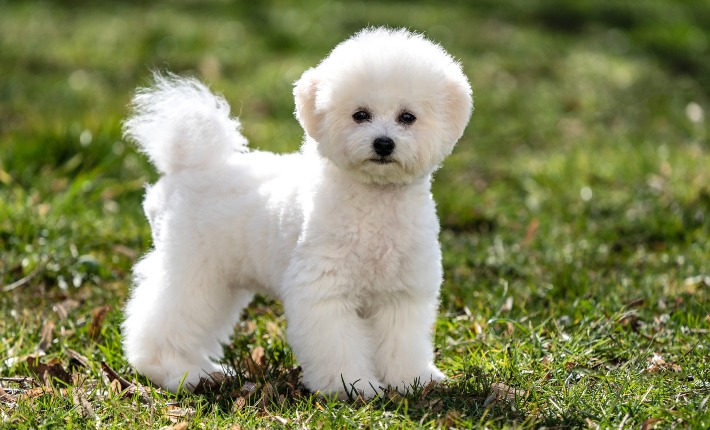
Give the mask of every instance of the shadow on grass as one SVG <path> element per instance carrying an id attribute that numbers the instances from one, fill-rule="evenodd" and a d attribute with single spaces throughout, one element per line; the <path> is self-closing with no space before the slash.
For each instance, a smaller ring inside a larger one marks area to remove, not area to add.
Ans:
<path id="1" fill-rule="evenodd" d="M 300 383 L 301 367 L 286 367 L 265 361 L 262 373 L 252 375 L 258 364 L 246 358 L 235 375 L 224 381 L 204 381 L 194 393 L 199 399 L 208 402 L 227 415 L 247 408 L 257 409 L 261 417 L 277 417 L 281 415 L 290 415 L 290 411 L 306 412 L 310 410 L 317 410 L 323 412 L 347 409 L 354 411 L 363 409 L 398 415 L 420 425 L 433 424 L 438 427 L 455 428 L 467 425 L 505 427 L 509 425 L 535 424 L 556 428 L 576 428 L 585 424 L 585 416 L 574 411 L 563 414 L 554 414 L 540 411 L 537 417 L 524 412 L 523 403 L 527 402 L 530 394 L 493 380 L 491 376 L 479 368 L 471 368 L 443 383 L 416 384 L 403 394 L 392 390 L 387 390 L 374 399 L 367 401 L 359 397 L 344 401 L 325 398 L 310 391 Z M 190 403 L 197 401 L 195 397 L 186 396 L 181 399 Z"/>

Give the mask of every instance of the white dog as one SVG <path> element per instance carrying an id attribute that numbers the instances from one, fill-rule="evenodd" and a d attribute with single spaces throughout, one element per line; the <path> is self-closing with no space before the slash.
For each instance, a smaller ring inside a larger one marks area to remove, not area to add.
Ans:
<path id="1" fill-rule="evenodd" d="M 363 30 L 337 46 L 317 67 L 307 70 L 295 84 L 296 115 L 306 134 L 301 152 L 285 155 L 248 150 L 237 119 L 230 117 L 228 104 L 196 80 L 157 75 L 154 87 L 138 91 L 134 101 L 135 114 L 125 124 L 125 135 L 136 142 L 164 176 L 147 190 L 144 208 L 151 226 L 155 248 L 134 267 L 135 288 L 127 306 L 123 330 L 125 351 L 130 364 L 157 384 L 174 392 L 183 384 L 189 389 L 221 368 L 217 363 L 242 310 L 257 292 L 274 296 L 282 300 L 288 322 L 287 338 L 303 370 L 303 383 L 311 390 L 342 397 L 354 389 L 369 398 L 385 387 L 401 388 L 445 378 L 435 365 L 432 340 L 442 274 L 438 221 L 430 190 L 431 176 L 463 133 L 472 111 L 471 88 L 459 64 L 437 44 L 406 30 L 376 28 Z"/>

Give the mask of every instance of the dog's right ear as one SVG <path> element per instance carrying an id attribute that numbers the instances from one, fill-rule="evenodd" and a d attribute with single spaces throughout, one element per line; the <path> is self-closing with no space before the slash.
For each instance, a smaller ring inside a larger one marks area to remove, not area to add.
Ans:
<path id="1" fill-rule="evenodd" d="M 294 83 L 295 115 L 302 127 L 309 136 L 317 141 L 318 139 L 318 132 L 323 115 L 316 110 L 316 100 L 319 82 L 320 82 L 316 68 L 310 68 L 304 72 L 300 79 Z"/>

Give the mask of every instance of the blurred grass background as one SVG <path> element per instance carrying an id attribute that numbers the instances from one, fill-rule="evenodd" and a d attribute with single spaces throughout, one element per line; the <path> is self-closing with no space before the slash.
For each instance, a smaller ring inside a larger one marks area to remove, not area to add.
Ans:
<path id="1" fill-rule="evenodd" d="M 446 276 L 437 340 L 441 364 L 464 394 L 472 370 L 479 380 L 500 380 L 527 390 L 526 398 L 491 416 L 482 406 L 486 393 L 457 397 L 428 419 L 444 419 L 456 410 L 452 423 L 556 425 L 638 425 L 655 416 L 668 425 L 708 424 L 710 244 L 710 162 L 707 119 L 710 91 L 710 1 L 535 0 L 531 1 L 300 1 L 180 1 L 166 2 L 0 1 L 0 282 L 4 287 L 0 301 L 1 375 L 31 374 L 22 359 L 35 352 L 47 319 L 66 329 L 44 353 L 61 359 L 69 347 L 130 374 L 120 349 L 118 329 L 133 262 L 150 246 L 149 231 L 140 208 L 144 184 L 157 178 L 145 159 L 121 138 L 120 129 L 133 89 L 148 83 L 151 68 L 198 76 L 230 101 L 253 147 L 282 152 L 298 149 L 302 132 L 293 116 L 292 83 L 346 37 L 367 25 L 403 26 L 427 34 L 460 60 L 474 88 L 475 112 L 465 135 L 437 175 L 433 186 L 441 217 Z M 642 375 L 654 351 L 681 365 L 683 376 Z M 104 303 L 113 306 L 99 342 L 87 335 L 91 310 Z M 67 320 L 57 315 L 55 306 L 70 299 L 78 304 Z M 282 316 L 250 311 L 261 330 L 270 318 L 284 324 Z M 393 425 L 407 425 L 418 413 L 398 413 Z M 37 416 L 51 423 L 57 415 L 46 409 Z M 249 337 L 269 349 L 273 341 Z"/>

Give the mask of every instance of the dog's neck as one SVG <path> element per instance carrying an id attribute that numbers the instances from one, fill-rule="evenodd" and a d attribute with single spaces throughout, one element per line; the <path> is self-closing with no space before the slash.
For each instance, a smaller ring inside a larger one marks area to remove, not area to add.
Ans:
<path id="1" fill-rule="evenodd" d="M 397 194 L 418 193 L 424 192 L 428 193 L 431 187 L 431 181 L 432 175 L 428 174 L 422 177 L 416 178 L 407 183 L 378 183 L 373 181 L 369 181 L 353 172 L 341 169 L 329 160 L 321 157 L 323 168 L 323 179 L 340 186 L 344 189 L 349 189 L 354 192 L 372 192 L 372 191 L 393 193 Z"/>

